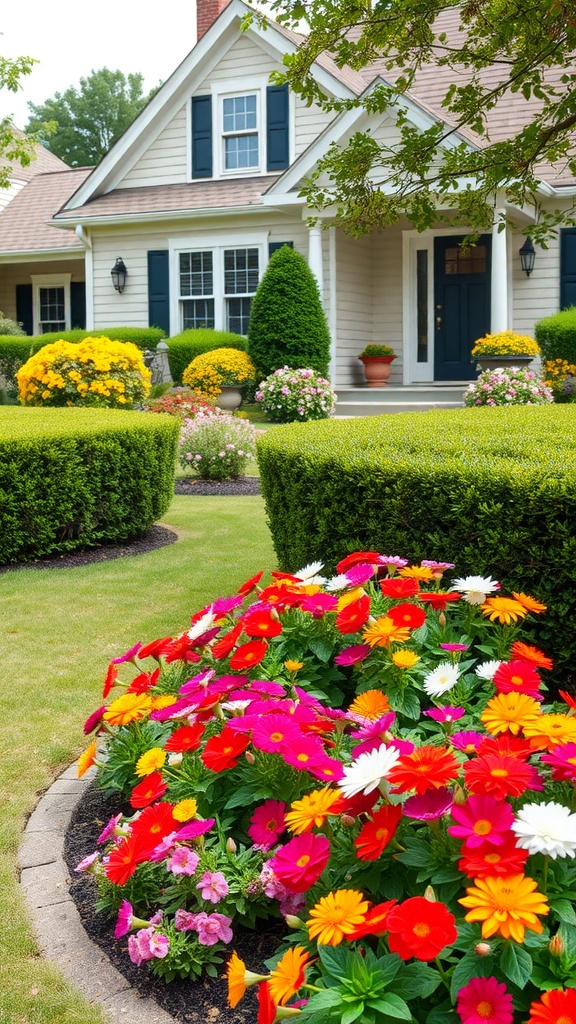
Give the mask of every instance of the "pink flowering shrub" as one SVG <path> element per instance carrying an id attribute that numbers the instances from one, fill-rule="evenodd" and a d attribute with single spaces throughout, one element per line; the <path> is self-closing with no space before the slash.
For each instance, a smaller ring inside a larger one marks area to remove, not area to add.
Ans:
<path id="1" fill-rule="evenodd" d="M 312 369 L 295 369 L 285 366 L 276 370 L 259 384 L 255 397 L 269 421 L 280 423 L 313 420 L 326 418 L 334 411 L 336 404 L 336 395 L 328 381 Z"/>
<path id="2" fill-rule="evenodd" d="M 533 595 L 506 592 L 493 576 L 456 576 L 453 564 L 431 560 L 410 566 L 404 558 L 365 551 L 346 556 L 328 576 L 318 562 L 294 574 L 275 573 L 267 584 L 260 574 L 191 615 L 191 624 L 175 636 L 137 644 L 108 665 L 101 705 L 84 726 L 99 735 L 105 751 L 97 756 L 94 742 L 80 761 L 80 772 L 96 760 L 99 785 L 130 808 L 113 816 L 79 866 L 97 881 L 100 907 L 114 916 L 116 939 L 128 937 L 128 955 L 162 978 L 215 975 L 238 925 L 262 929 L 267 920 L 282 919 L 291 935 L 267 974 L 251 974 L 234 951 L 227 964 L 230 1006 L 236 1007 L 247 985 L 259 984 L 260 1022 L 270 1024 L 284 1016 L 315 1017 L 330 1024 L 393 1019 L 425 1024 L 554 1024 L 575 1019 L 576 949 L 573 902 L 576 891 L 576 697 L 547 688 L 555 666 L 544 652 L 522 639 L 522 627 L 547 610 Z"/>
<path id="3" fill-rule="evenodd" d="M 465 405 L 469 407 L 482 406 L 531 405 L 549 404 L 554 400 L 552 391 L 538 372 L 522 367 L 510 367 L 482 371 L 476 381 L 468 385 L 464 394 Z"/>
<path id="4" fill-rule="evenodd" d="M 255 456 L 256 430 L 247 420 L 234 417 L 218 408 L 201 410 L 191 419 L 186 419 L 182 427 L 179 444 L 179 460 L 181 466 L 194 472 L 202 479 L 219 481 L 237 478 L 243 474 L 247 461 Z"/>

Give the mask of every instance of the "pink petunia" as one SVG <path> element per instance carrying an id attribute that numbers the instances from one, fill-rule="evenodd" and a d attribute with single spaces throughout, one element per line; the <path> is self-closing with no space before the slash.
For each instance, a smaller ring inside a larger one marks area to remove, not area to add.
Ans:
<path id="1" fill-rule="evenodd" d="M 116 830 L 122 817 L 122 813 L 121 812 L 110 819 L 100 834 L 97 840 L 98 845 L 104 843 L 113 838 L 116 834 Z"/>
<path id="2" fill-rule="evenodd" d="M 253 842 L 263 850 L 267 850 L 277 844 L 279 837 L 285 830 L 284 817 L 287 805 L 283 802 L 270 799 L 255 809 L 250 820 L 250 825 L 247 831 Z"/>
<path id="3" fill-rule="evenodd" d="M 118 939 L 129 932 L 132 925 L 133 911 L 133 907 L 127 900 L 123 900 L 120 906 L 114 933 L 115 938 Z"/>
<path id="4" fill-rule="evenodd" d="M 157 933 L 153 926 L 144 929 L 140 929 L 135 935 L 130 935 L 128 939 L 128 950 L 131 961 L 138 966 L 143 962 L 156 958 L 162 959 L 169 953 L 169 941 L 167 937 Z"/>
<path id="5" fill-rule="evenodd" d="M 175 911 L 174 926 L 177 931 L 189 931 L 194 929 L 197 915 L 180 908 Z"/>
<path id="6" fill-rule="evenodd" d="M 229 893 L 229 886 L 222 872 L 213 872 L 207 871 L 202 875 L 200 883 L 195 887 L 201 891 L 201 895 L 203 899 L 216 904 Z"/>
<path id="7" fill-rule="evenodd" d="M 189 876 L 194 874 L 198 865 L 200 858 L 198 854 L 184 846 L 177 846 L 166 861 L 166 868 L 175 875 L 182 875 Z"/>
<path id="8" fill-rule="evenodd" d="M 214 945 L 220 941 L 226 943 L 230 942 L 233 937 L 233 932 L 231 926 L 232 918 L 218 913 L 207 914 L 203 911 L 195 915 L 194 930 L 198 931 L 198 940 L 202 945 L 209 946 Z"/>

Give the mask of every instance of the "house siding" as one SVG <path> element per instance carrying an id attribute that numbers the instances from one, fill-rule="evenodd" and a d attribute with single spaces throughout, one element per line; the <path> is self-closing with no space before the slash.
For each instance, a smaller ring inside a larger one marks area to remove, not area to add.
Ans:
<path id="1" fill-rule="evenodd" d="M 85 270 L 84 261 L 75 259 L 66 261 L 38 261 L 30 263 L 4 264 L 0 265 L 0 309 L 9 319 L 16 319 L 16 285 L 21 284 L 31 284 L 31 275 L 54 274 L 62 273 L 72 275 L 72 282 L 85 281 Z"/>
<path id="2" fill-rule="evenodd" d="M 512 322 L 513 330 L 534 337 L 534 324 L 542 318 L 557 313 L 560 307 L 560 248 L 559 237 L 549 240 L 547 249 L 542 249 L 539 245 L 535 245 L 536 253 L 534 269 L 529 279 L 521 269 L 518 252 L 525 239 L 524 235 L 516 233 L 512 236 L 511 249 L 513 272 L 513 291 Z"/>
<path id="3" fill-rule="evenodd" d="M 361 384 L 364 379 L 361 365 L 357 357 L 365 344 L 372 342 L 374 333 L 373 300 L 374 260 L 374 236 L 355 239 L 338 230 L 336 237 L 336 294 L 337 298 L 336 341 L 337 347 L 333 379 L 334 385 Z"/>
<path id="4" fill-rule="evenodd" d="M 186 109 L 184 105 L 154 141 L 146 152 L 120 182 L 118 187 L 126 188 L 186 183 L 188 166 L 187 127 Z"/>

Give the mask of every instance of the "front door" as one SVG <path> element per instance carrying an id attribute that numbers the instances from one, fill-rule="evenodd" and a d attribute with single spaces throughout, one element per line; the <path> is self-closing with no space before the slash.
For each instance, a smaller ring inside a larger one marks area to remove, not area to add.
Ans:
<path id="1" fill-rule="evenodd" d="M 490 331 L 490 269 L 491 237 L 483 234 L 475 245 L 464 251 L 460 246 L 464 236 L 436 237 L 434 249 L 434 330 L 435 338 L 434 379 L 438 381 L 472 380 L 477 376 L 476 366 L 470 355 L 474 342 Z"/>

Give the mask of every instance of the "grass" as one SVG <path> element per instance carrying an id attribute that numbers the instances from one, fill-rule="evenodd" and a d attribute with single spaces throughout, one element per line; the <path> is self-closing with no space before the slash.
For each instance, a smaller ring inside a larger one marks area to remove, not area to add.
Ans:
<path id="1" fill-rule="evenodd" d="M 101 683 L 109 660 L 137 642 L 184 631 L 192 613 L 219 595 L 233 593 L 236 587 L 260 568 L 273 569 L 275 560 L 261 497 L 176 497 L 162 522 L 178 530 L 179 543 L 138 556 L 67 569 L 23 569 L 2 574 L 0 588 L 0 614 L 3 627 L 3 678 L 0 721 L 0 988 L 0 1024 L 104 1024 L 104 1015 L 64 983 L 58 971 L 39 955 L 17 881 L 16 857 L 25 820 L 55 776 L 74 760 L 87 744 L 81 729 L 85 719 L 101 702 Z"/>

